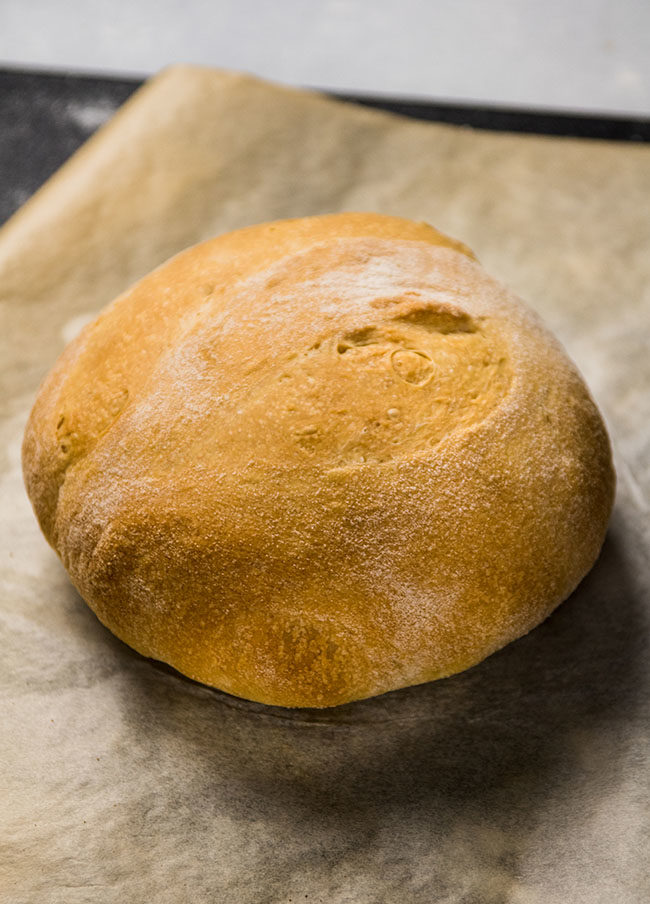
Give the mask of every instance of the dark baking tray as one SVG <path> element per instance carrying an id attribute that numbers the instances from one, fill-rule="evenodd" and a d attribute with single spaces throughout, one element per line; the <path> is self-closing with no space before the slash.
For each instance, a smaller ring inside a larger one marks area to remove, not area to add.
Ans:
<path id="1" fill-rule="evenodd" d="M 0 68 L 0 223 L 4 222 L 142 83 L 140 79 L 28 71 Z M 614 117 L 600 117 L 544 111 L 527 111 L 488 106 L 459 105 L 436 101 L 426 102 L 392 98 L 336 94 L 341 99 L 423 120 L 449 123 L 473 128 L 637 142 L 650 142 L 650 119 Z"/>

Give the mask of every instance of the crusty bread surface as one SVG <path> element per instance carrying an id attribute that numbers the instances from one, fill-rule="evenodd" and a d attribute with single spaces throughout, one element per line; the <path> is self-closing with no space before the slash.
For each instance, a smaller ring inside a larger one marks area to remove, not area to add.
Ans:
<path id="1" fill-rule="evenodd" d="M 215 238 L 176 255 L 116 300 L 68 346 L 40 389 L 26 429 L 22 454 L 26 486 L 42 528 L 90 608 L 117 636 L 144 655 L 165 661 L 192 678 L 244 698 L 289 707 L 326 707 L 457 673 L 530 630 L 566 598 L 592 565 L 601 547 L 613 500 L 614 478 L 609 443 L 601 417 L 573 363 L 532 311 L 482 270 L 470 250 L 425 224 L 372 214 L 340 214 L 263 224 Z"/>

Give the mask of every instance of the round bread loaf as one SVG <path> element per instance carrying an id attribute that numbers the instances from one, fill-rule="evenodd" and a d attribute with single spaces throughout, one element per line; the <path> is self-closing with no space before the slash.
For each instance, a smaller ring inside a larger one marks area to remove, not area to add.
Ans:
<path id="1" fill-rule="evenodd" d="M 592 565 L 602 543 L 613 500 L 614 478 L 608 438 L 601 418 L 577 370 L 537 316 L 483 271 L 468 248 L 421 223 L 371 214 L 344 214 L 269 223 L 227 234 L 185 250 L 119 297 L 69 345 L 40 390 L 25 433 L 23 452 L 25 482 L 42 528 L 83 597 L 106 626 L 139 653 L 165 661 L 189 677 L 254 701 L 293 707 L 325 707 L 450 675 L 467 668 L 536 626 L 570 593 Z"/>

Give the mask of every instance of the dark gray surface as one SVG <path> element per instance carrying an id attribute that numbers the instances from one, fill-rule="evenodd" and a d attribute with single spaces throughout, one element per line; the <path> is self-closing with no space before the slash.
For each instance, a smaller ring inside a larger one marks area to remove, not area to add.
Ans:
<path id="1" fill-rule="evenodd" d="M 5 221 L 92 133 L 110 117 L 138 86 L 137 81 L 6 71 L 0 71 L 0 223 Z"/>

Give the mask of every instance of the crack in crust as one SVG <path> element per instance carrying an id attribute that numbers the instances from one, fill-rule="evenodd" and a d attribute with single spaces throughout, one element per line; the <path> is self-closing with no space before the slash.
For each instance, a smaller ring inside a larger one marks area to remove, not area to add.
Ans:
<path id="1" fill-rule="evenodd" d="M 381 464 L 415 451 L 433 447 L 450 434 L 480 424 L 507 395 L 512 374 L 504 342 L 487 323 L 474 321 L 466 312 L 448 305 L 413 303 L 408 297 L 391 299 L 398 312 L 365 325 L 334 334 L 322 334 L 302 352 L 293 351 L 258 383 L 248 397 L 241 421 L 230 433 L 236 444 L 252 431 L 254 423 L 265 422 L 265 447 L 259 454 L 298 464 L 316 464 L 328 470 L 373 463 Z"/>

